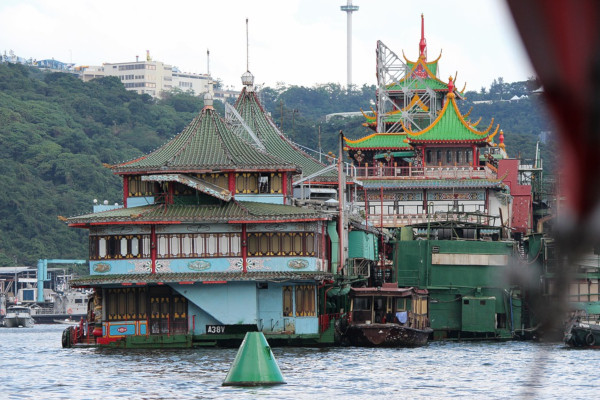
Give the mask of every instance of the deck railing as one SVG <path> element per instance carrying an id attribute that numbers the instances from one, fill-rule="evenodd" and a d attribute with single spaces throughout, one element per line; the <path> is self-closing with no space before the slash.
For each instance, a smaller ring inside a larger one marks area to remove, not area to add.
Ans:
<path id="1" fill-rule="evenodd" d="M 375 227 L 400 227 L 410 225 L 421 224 L 431 222 L 449 221 L 474 223 L 482 225 L 494 225 L 496 217 L 483 214 L 481 215 L 459 212 L 438 212 L 431 214 L 424 213 L 418 214 L 384 214 L 374 213 L 367 216 L 368 221 Z"/>
<path id="2" fill-rule="evenodd" d="M 356 177 L 363 179 L 455 179 L 497 179 L 497 171 L 489 166 L 482 167 L 460 166 L 440 166 L 414 167 L 410 166 L 406 167 L 384 166 L 364 166 L 355 168 Z"/>
<path id="3" fill-rule="evenodd" d="M 334 313 L 332 314 L 323 314 L 319 316 L 319 332 L 322 333 L 329 329 L 331 322 L 337 320 L 341 318 L 341 314 L 339 313 Z"/>

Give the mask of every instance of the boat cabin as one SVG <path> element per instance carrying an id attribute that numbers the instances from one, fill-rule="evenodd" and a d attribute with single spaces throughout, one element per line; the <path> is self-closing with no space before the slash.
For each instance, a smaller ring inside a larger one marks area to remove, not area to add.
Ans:
<path id="1" fill-rule="evenodd" d="M 418 329 L 423 329 L 429 326 L 427 314 L 428 306 L 428 294 L 427 290 L 421 290 L 413 288 L 398 288 L 396 283 L 384 283 L 381 287 L 353 288 L 350 291 L 351 304 L 350 309 L 350 319 L 352 324 L 393 323 L 409 326 Z"/>

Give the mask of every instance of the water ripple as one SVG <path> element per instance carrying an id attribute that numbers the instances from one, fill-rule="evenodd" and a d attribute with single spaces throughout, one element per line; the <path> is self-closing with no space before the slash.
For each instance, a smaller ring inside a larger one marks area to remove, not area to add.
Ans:
<path id="1" fill-rule="evenodd" d="M 540 398 L 547 399 L 584 399 L 597 397 L 595 379 L 600 352 L 569 350 L 560 344 L 524 342 L 435 342 L 421 349 L 301 348 L 274 348 L 273 352 L 287 384 L 273 387 L 243 388 L 221 386 L 236 354 L 237 349 L 139 350 L 90 349 L 62 349 L 60 345 L 63 326 L 51 325 L 37 325 L 32 329 L 0 328 L 0 369 L 2 373 L 2 399 L 181 399 L 212 399 L 216 398 L 239 399 L 308 399 L 337 397 L 347 399 L 383 399 L 398 398 L 431 399 L 456 397 L 474 399 Z"/>

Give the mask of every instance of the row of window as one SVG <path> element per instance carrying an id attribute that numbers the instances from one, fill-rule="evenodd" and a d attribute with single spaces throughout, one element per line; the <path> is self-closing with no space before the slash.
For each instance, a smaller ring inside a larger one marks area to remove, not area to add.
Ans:
<path id="1" fill-rule="evenodd" d="M 315 297 L 315 285 L 300 285 L 298 286 L 287 286 L 283 287 L 283 317 L 289 317 L 293 316 L 297 317 L 314 316 L 316 315 Z M 293 299 L 295 296 L 295 309 L 294 306 Z"/>
<path id="2" fill-rule="evenodd" d="M 147 319 L 156 320 L 170 320 L 175 321 L 187 318 L 187 300 L 183 297 L 179 295 L 171 293 L 169 289 L 157 288 L 149 288 L 125 288 L 107 289 L 106 304 L 107 309 L 106 316 L 108 321 L 141 320 Z"/>
<path id="3" fill-rule="evenodd" d="M 241 257 L 241 233 L 187 233 L 185 234 L 158 234 L 156 243 L 157 257 L 162 259 L 175 258 L 191 258 L 200 257 L 204 258 L 219 257 Z M 248 256 L 316 256 L 322 235 L 311 232 L 277 232 L 273 233 L 248 233 Z M 150 258 L 150 235 L 120 235 L 90 236 L 90 260 L 123 259 Z"/>
<path id="4" fill-rule="evenodd" d="M 156 66 L 154 65 L 139 63 L 135 63 L 137 64 L 120 65 L 119 64 L 118 69 L 119 71 L 130 70 L 143 69 L 152 70 L 156 70 Z"/>
<path id="5" fill-rule="evenodd" d="M 283 179 L 281 173 L 236 173 L 235 179 L 236 193 L 241 194 L 283 194 Z M 128 196 L 133 197 L 152 196 L 157 194 L 158 189 L 154 182 L 148 181 L 142 181 L 140 176 L 128 176 Z M 224 188 L 229 188 L 228 174 L 192 174 L 191 176 Z M 174 185 L 174 191 L 175 195 L 191 195 L 195 192 L 192 188 L 175 182 L 176 183 L 169 183 Z M 124 85 L 128 87 L 129 83 Z"/>
<path id="6" fill-rule="evenodd" d="M 183 297 L 173 293 L 168 288 L 146 287 L 139 288 L 114 288 L 106 289 L 106 317 L 109 322 L 116 321 L 147 320 L 154 321 L 166 320 L 175 322 L 187 318 L 187 300 Z M 286 286 L 282 288 L 282 317 L 304 317 L 316 315 L 316 287 L 312 285 L 299 285 L 297 286 Z M 160 331 L 150 333 L 166 333 Z"/>
<path id="7" fill-rule="evenodd" d="M 473 162 L 473 156 L 472 149 L 466 149 L 448 149 L 426 150 L 426 163 L 430 165 L 467 165 Z"/>
<path id="8" fill-rule="evenodd" d="M 303 256 L 314 257 L 316 254 L 316 250 L 320 248 L 319 243 L 321 239 L 321 235 L 313 232 L 270 232 L 266 233 L 248 233 L 248 256 Z"/>
<path id="9" fill-rule="evenodd" d="M 156 86 L 156 84 L 155 83 L 143 82 L 137 82 L 133 83 L 124 83 L 125 88 L 137 88 L 142 87 L 155 88 Z"/>

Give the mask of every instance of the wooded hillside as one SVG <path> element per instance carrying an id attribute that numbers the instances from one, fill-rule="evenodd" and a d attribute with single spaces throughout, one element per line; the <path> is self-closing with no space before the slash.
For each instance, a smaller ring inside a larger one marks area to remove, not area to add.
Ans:
<path id="1" fill-rule="evenodd" d="M 148 96 L 126 91 L 118 78 L 104 78 L 85 83 L 72 74 L 50 73 L 16 64 L 0 64 L 0 173 L 3 179 L 3 189 L 0 193 L 0 266 L 23 265 L 34 265 L 39 258 L 87 258 L 87 230 L 69 228 L 57 216 L 67 217 L 91 212 L 94 199 L 122 203 L 121 180 L 103 165 L 129 160 L 151 151 L 182 130 L 203 106 L 202 100 L 188 93 L 178 92 L 169 94 L 162 100 L 156 101 Z M 323 152 L 335 151 L 338 131 L 342 130 L 346 136 L 354 139 L 373 133 L 362 125 L 364 117 L 323 119 L 326 114 L 351 111 L 370 110 L 375 100 L 375 86 L 365 86 L 348 93 L 338 84 L 326 84 L 311 88 L 292 86 L 261 89 L 260 96 L 266 109 L 294 142 L 317 150 L 320 142 Z M 514 157 L 519 150 L 523 156 L 532 157 L 538 133 L 548 129 L 538 103 L 532 99 L 522 103 L 498 103 L 475 106 L 472 121 L 482 114 L 485 123 L 493 114 L 504 129 L 509 154 Z M 216 101 L 217 110 L 223 115 L 223 106 Z"/>

